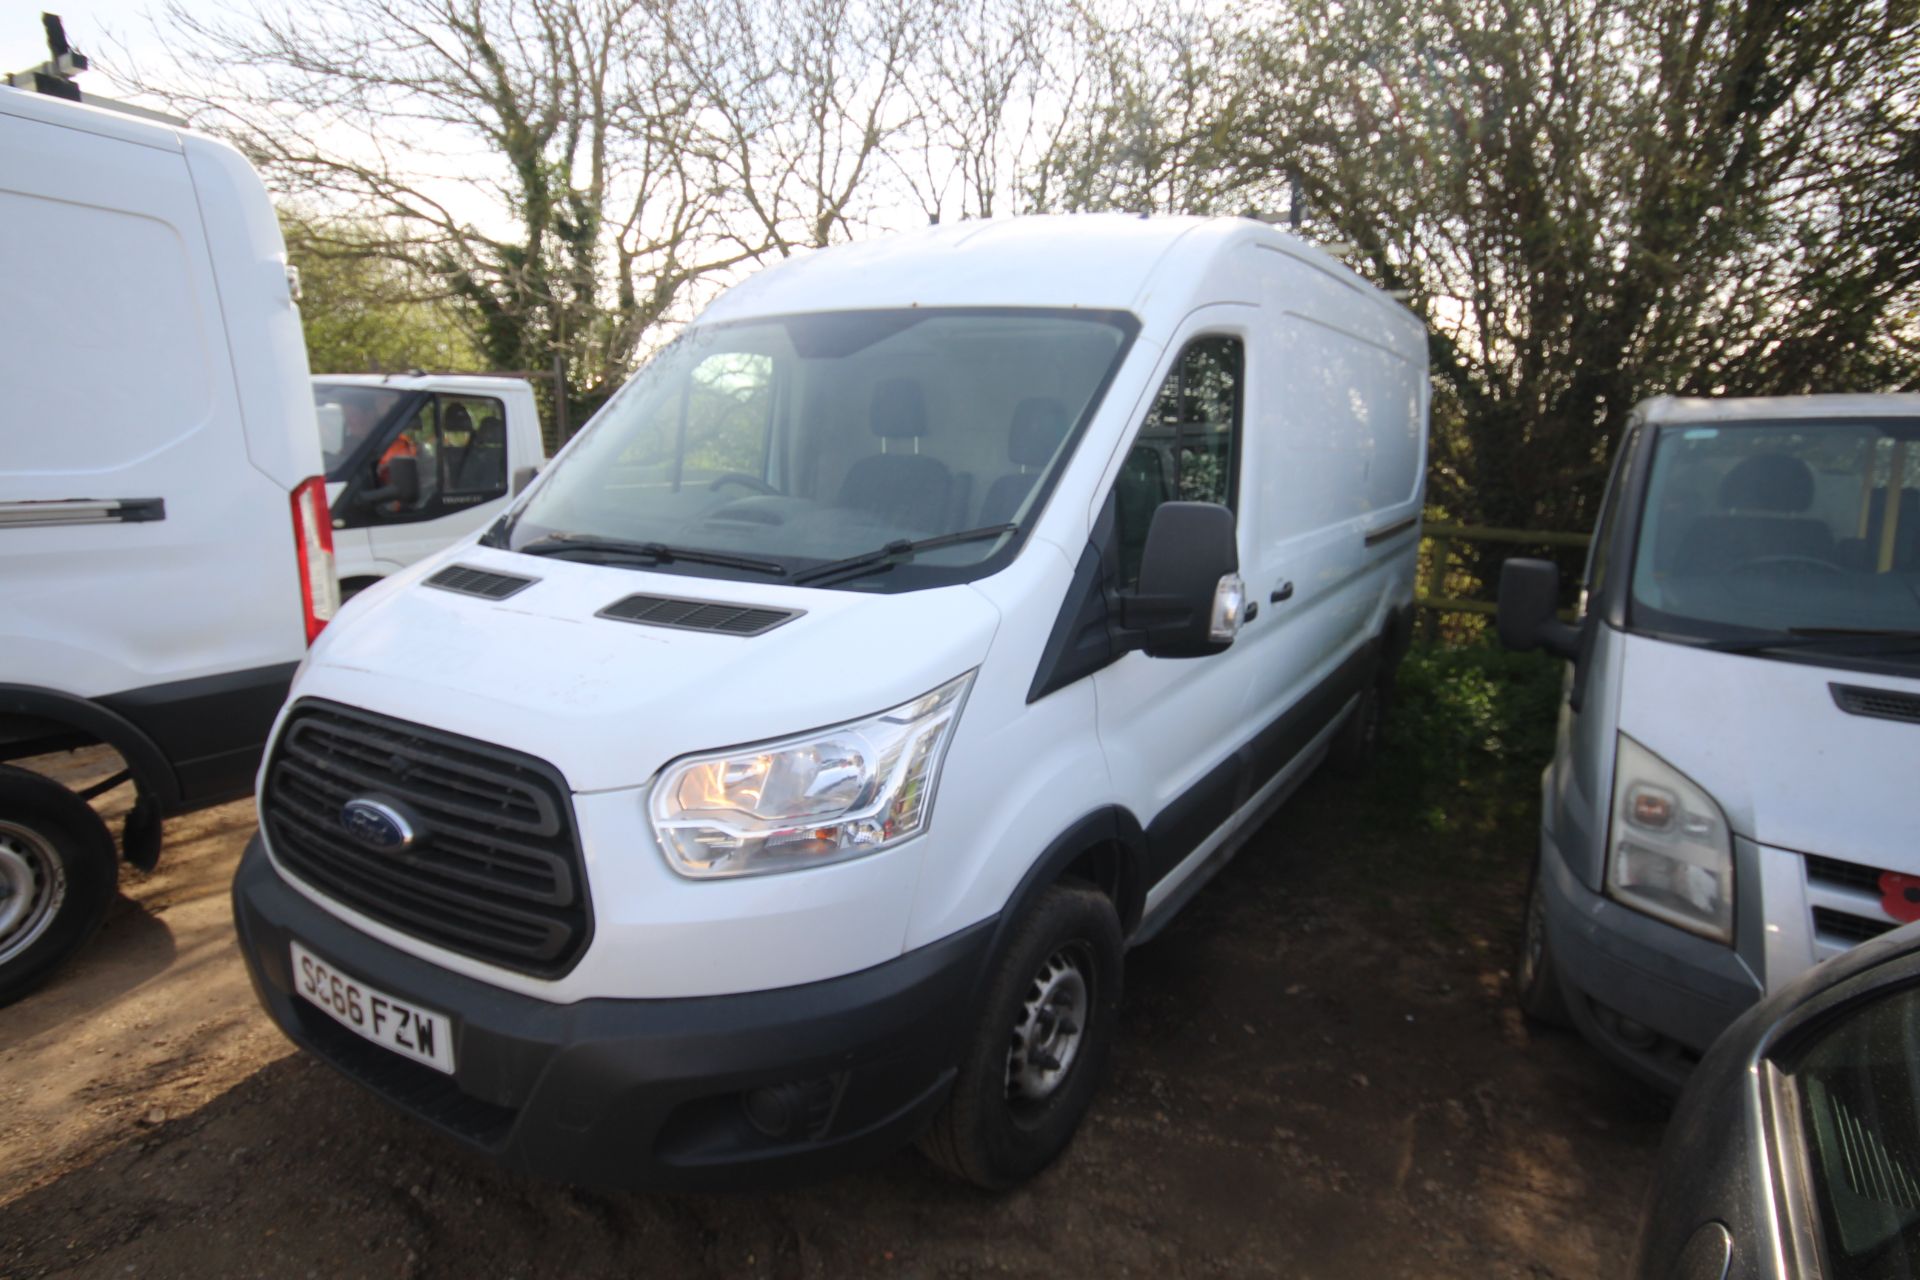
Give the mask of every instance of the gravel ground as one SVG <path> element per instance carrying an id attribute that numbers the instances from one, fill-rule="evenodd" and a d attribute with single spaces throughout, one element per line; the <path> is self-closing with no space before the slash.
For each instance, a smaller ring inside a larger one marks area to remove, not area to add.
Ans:
<path id="1" fill-rule="evenodd" d="M 753 1196 L 600 1195 L 506 1176 L 293 1051 L 255 1006 L 233 939 L 225 890 L 254 818 L 244 802 L 175 821 L 157 873 L 123 872 L 123 897 L 100 936 L 48 987 L 0 1013 L 0 1276 L 887 1276 L 1270 1275 L 1337 1277 L 1602 1277 L 1624 1270 L 1667 1106 L 1605 1066 L 1574 1037 L 1524 1024 L 1506 993 L 1530 827 L 1509 818 L 1490 835 L 1426 832 L 1376 820 L 1385 779 L 1314 779 L 1160 938 L 1129 956 L 1122 1032 L 1109 1078 L 1068 1155 L 1026 1188 L 995 1198 L 950 1181 L 910 1151 L 868 1172 L 792 1192 Z M 82 757 L 58 765 L 75 777 L 101 765 Z"/>

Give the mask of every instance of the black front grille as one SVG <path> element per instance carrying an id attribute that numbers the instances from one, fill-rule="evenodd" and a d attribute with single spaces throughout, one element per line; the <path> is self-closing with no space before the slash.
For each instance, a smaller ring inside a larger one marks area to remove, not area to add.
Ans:
<path id="1" fill-rule="evenodd" d="M 273 852 L 286 869 L 344 905 L 434 944 L 483 961 L 539 977 L 556 977 L 570 970 L 591 936 L 591 916 L 567 788 L 557 771 L 539 760 L 466 738 L 319 701 L 302 701 L 295 708 L 273 750 L 262 798 L 263 819 Z M 412 846 L 395 852 L 371 848 L 349 835 L 340 818 L 344 804 L 356 798 L 376 799 L 406 813 L 417 828 Z"/>
<path id="2" fill-rule="evenodd" d="M 1833 683 L 1829 686 L 1836 703 L 1842 710 L 1855 715 L 1914 723 L 1920 723 L 1920 695 L 1900 691 Z"/>
<path id="3" fill-rule="evenodd" d="M 426 585 L 457 593 L 470 595 L 496 601 L 506 599 L 536 583 L 538 579 L 498 573 L 463 565 L 452 565 L 437 572 L 426 580 Z"/>
<path id="4" fill-rule="evenodd" d="M 1817 907 L 1812 911 L 1816 931 L 1853 944 L 1865 942 L 1897 928 L 1896 924 L 1854 915 L 1824 907 Z"/>
<path id="5" fill-rule="evenodd" d="M 1880 885 L 1881 872 L 1876 869 L 1810 854 L 1806 859 L 1807 874 L 1810 881 L 1867 891 L 1877 896 L 1882 892 Z"/>
<path id="6" fill-rule="evenodd" d="M 716 602 L 648 595 L 632 595 L 600 610 L 599 616 L 615 620 L 676 629 L 702 631 L 746 637 L 760 635 L 801 615 L 799 611 L 727 604 Z"/>

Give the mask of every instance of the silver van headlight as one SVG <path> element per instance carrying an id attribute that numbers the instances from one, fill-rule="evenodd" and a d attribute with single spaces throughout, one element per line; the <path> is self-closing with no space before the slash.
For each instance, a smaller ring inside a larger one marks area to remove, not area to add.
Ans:
<path id="1" fill-rule="evenodd" d="M 1608 894 L 1624 904 L 1689 931 L 1729 944 L 1733 939 L 1733 856 L 1731 830 L 1720 807 L 1701 787 L 1626 734 L 1618 734 L 1606 883 Z"/>
<path id="2" fill-rule="evenodd" d="M 651 792 L 650 813 L 656 835 L 674 871 L 692 878 L 734 877 L 817 867 L 875 853 L 923 832 L 929 821 L 944 753 L 974 674 L 970 672 L 919 697 L 870 717 L 797 737 L 683 758 L 664 770 Z"/>

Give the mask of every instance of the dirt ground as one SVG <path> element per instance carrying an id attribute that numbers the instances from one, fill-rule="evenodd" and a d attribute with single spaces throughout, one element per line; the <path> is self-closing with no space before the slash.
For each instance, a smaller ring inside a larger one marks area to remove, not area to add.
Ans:
<path id="1" fill-rule="evenodd" d="M 755 1196 L 603 1195 L 509 1177 L 291 1050 L 254 1003 L 232 936 L 226 887 L 254 817 L 247 802 L 174 821 L 158 873 L 123 872 L 123 896 L 102 933 L 51 985 L 0 1014 L 0 1276 L 884 1276 L 1275 1275 L 1310 1277 L 1602 1277 L 1624 1270 L 1667 1106 L 1609 1069 L 1571 1035 L 1529 1028 L 1505 995 L 1528 838 L 1524 824 L 1497 840 L 1382 833 L 1370 810 L 1382 784 L 1317 777 L 1159 939 L 1129 956 L 1123 1026 L 1110 1077 L 1067 1156 L 1023 1190 L 993 1198 L 952 1182 L 909 1150 L 870 1172 L 787 1193 Z"/>

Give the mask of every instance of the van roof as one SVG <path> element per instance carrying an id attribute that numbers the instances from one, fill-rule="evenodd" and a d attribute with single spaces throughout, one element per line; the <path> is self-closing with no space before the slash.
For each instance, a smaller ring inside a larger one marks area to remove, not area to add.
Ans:
<path id="1" fill-rule="evenodd" d="M 94 106 L 20 88 L 0 85 L 0 112 L 41 123 L 74 129 L 176 153 L 184 149 L 183 139 L 190 131 L 164 122 L 103 106 Z"/>
<path id="2" fill-rule="evenodd" d="M 729 289 L 698 318 L 701 325 L 769 315 L 922 306 L 1078 307 L 1087 309 L 1140 311 L 1151 304 L 1157 270 L 1178 252 L 1182 276 L 1196 279 L 1210 260 L 1253 243 L 1294 257 L 1419 324 L 1414 314 L 1322 249 L 1253 218 L 1165 216 L 1097 213 L 1008 217 L 941 225 L 800 254 L 763 270 Z"/>
<path id="3" fill-rule="evenodd" d="M 1655 425 L 1741 421 L 1862 417 L 1920 417 L 1920 393 L 1871 393 L 1762 397 L 1688 397 L 1660 396 L 1642 402 L 1641 408 L 1646 422 Z"/>

